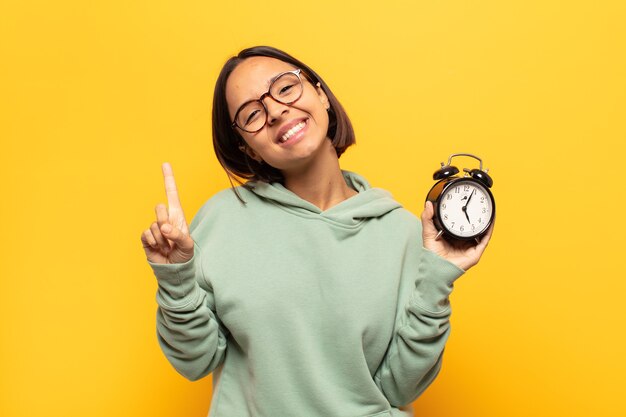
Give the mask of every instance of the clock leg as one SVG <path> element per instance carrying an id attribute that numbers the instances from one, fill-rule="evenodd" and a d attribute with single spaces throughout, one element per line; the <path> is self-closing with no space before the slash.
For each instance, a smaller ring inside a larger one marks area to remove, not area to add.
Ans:
<path id="1" fill-rule="evenodd" d="M 443 234 L 443 230 L 440 230 L 436 237 L 435 236 L 435 240 L 439 240 L 442 234 Z"/>

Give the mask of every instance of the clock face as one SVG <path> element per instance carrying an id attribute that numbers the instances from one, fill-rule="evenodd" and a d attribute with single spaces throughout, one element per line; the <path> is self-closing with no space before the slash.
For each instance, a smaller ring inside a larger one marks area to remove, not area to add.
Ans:
<path id="1" fill-rule="evenodd" d="M 493 203 L 490 194 L 485 187 L 475 181 L 467 180 L 460 180 L 452 184 L 445 189 L 441 195 L 439 202 L 439 217 L 442 224 L 448 231 L 457 236 L 468 237 L 477 235 L 486 229 L 489 225 L 493 210 Z"/>

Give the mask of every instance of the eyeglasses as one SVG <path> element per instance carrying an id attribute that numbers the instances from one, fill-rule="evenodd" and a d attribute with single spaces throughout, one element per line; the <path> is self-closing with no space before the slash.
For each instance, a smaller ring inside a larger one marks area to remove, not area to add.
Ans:
<path id="1" fill-rule="evenodd" d="M 246 102 L 236 111 L 232 125 L 233 128 L 238 127 L 242 130 L 251 133 L 256 133 L 264 127 L 267 121 L 267 116 L 268 112 L 263 100 L 266 96 L 270 96 L 276 101 L 283 104 L 291 104 L 298 100 L 301 96 L 303 91 L 303 84 L 300 76 L 301 68 L 296 70 L 284 72 L 277 75 L 270 85 L 268 91 L 259 97 L 259 99 Z"/>

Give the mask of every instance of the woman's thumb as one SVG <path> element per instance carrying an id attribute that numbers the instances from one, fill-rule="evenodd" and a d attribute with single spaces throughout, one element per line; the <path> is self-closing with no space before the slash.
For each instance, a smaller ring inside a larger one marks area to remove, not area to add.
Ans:
<path id="1" fill-rule="evenodd" d="M 434 209 L 431 201 L 426 201 L 424 209 L 421 216 L 423 231 L 424 235 L 429 237 L 433 237 L 437 235 L 437 230 L 434 225 L 434 223 L 432 219 L 434 214 Z"/>
<path id="2" fill-rule="evenodd" d="M 189 236 L 182 233 L 182 231 L 168 223 L 166 223 L 161 226 L 161 233 L 168 239 L 176 243 L 182 251 L 187 251 L 193 248 L 193 240 Z"/>

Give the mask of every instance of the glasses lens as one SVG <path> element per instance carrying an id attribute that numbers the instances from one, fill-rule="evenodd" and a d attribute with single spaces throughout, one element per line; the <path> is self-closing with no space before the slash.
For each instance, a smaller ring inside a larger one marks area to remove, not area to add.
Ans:
<path id="1" fill-rule="evenodd" d="M 271 96 L 276 100 L 284 104 L 289 104 L 294 102 L 300 98 L 303 88 L 299 78 L 295 73 L 285 73 L 274 81 L 271 87 L 270 92 Z M 249 132 L 254 132 L 261 129 L 264 125 L 267 117 L 263 105 L 258 101 L 247 103 L 239 112 L 235 123 L 242 129 Z"/>
<path id="2" fill-rule="evenodd" d="M 244 130 L 251 132 L 253 132 L 262 128 L 266 120 L 266 115 L 265 110 L 261 103 L 257 101 L 258 102 L 251 102 L 246 105 L 239 111 L 236 122 L 239 127 Z"/>
<path id="3" fill-rule="evenodd" d="M 289 104 L 297 100 L 302 93 L 302 85 L 298 76 L 293 73 L 286 73 L 275 80 L 271 87 L 270 93 L 274 99 L 285 104 Z"/>

